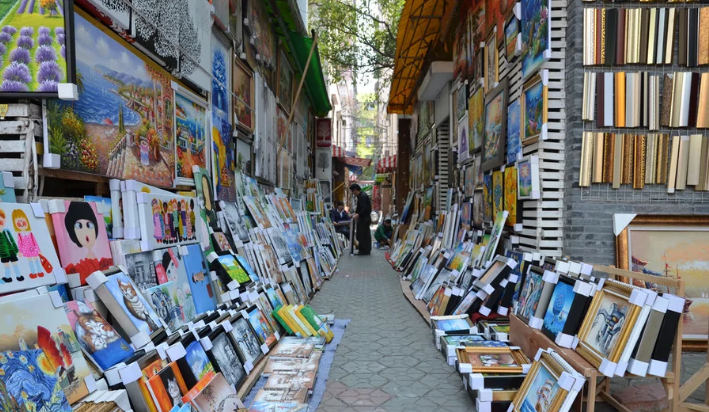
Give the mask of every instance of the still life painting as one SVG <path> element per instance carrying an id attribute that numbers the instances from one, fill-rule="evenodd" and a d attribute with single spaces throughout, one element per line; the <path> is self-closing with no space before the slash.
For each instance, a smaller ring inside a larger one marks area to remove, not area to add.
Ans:
<path id="1" fill-rule="evenodd" d="M 175 128 L 176 150 L 176 179 L 184 179 L 188 185 L 193 177 L 193 166 L 206 167 L 208 154 L 206 145 L 208 140 L 207 129 L 207 111 L 206 102 L 190 93 L 183 90 L 175 90 Z"/>
<path id="2" fill-rule="evenodd" d="M 76 10 L 74 17 L 75 30 L 77 78 L 81 79 L 79 86 L 79 99 L 74 101 L 48 100 L 47 115 L 49 145 L 48 152 L 61 155 L 61 168 L 122 179 L 133 179 L 160 187 L 172 187 L 174 183 L 175 162 L 174 133 L 173 127 L 174 101 L 171 79 L 166 71 L 144 57 L 107 28 L 98 28 L 84 12 Z"/>
<path id="3" fill-rule="evenodd" d="M 528 0 L 521 3 L 522 65 L 522 76 L 524 80 L 531 74 L 539 68 L 546 58 L 545 54 L 550 54 L 551 47 L 550 43 L 551 35 L 551 28 L 550 1 L 546 0 Z"/>

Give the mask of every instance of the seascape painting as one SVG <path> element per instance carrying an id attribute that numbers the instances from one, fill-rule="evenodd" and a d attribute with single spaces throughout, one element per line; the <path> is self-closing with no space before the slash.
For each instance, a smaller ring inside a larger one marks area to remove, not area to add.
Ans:
<path id="1" fill-rule="evenodd" d="M 564 282 L 560 280 L 556 285 L 552 294 L 548 308 L 543 319 L 542 332 L 548 336 L 552 341 L 556 338 L 557 334 L 561 332 L 564 326 L 575 295 L 573 291 L 573 284 Z"/>
<path id="2" fill-rule="evenodd" d="M 76 101 L 49 100 L 47 110 L 49 147 L 48 152 L 61 155 L 61 168 L 76 171 L 123 179 L 133 179 L 159 187 L 172 187 L 174 183 L 175 162 L 173 121 L 174 107 L 174 95 L 171 86 L 171 79 L 165 71 L 136 52 L 126 43 L 107 29 L 97 27 L 84 12 L 75 11 L 75 22 L 77 81 L 80 99 Z"/>
<path id="3" fill-rule="evenodd" d="M 691 227 L 684 225 L 652 226 L 631 225 L 628 228 L 628 257 L 632 270 L 663 277 L 680 278 L 685 281 L 687 303 L 682 317 L 683 339 L 707 339 L 709 324 L 709 230 L 706 226 Z M 652 284 L 643 284 L 642 287 L 657 287 Z"/>
<path id="4" fill-rule="evenodd" d="M 2 83 L 0 83 L 0 94 L 13 93 L 29 93 L 56 94 L 59 83 L 66 83 L 68 78 L 67 42 L 71 48 L 71 38 L 67 39 L 65 28 L 65 10 L 68 2 L 61 0 L 5 0 L 0 5 L 0 68 L 2 74 Z"/>
<path id="5" fill-rule="evenodd" d="M 551 50 L 550 40 L 551 36 L 551 19 L 549 5 L 551 2 L 547 0 L 526 0 L 521 3 L 521 10 L 522 76 L 525 79 L 539 68 L 545 59 L 545 52 Z"/>
<path id="6" fill-rule="evenodd" d="M 542 133 L 542 129 L 545 122 L 546 114 L 546 107 L 545 100 L 546 96 L 545 89 L 541 77 L 537 77 L 536 81 L 532 81 L 525 85 L 521 98 L 523 111 L 522 132 L 521 140 L 523 145 L 527 145 L 538 141 Z"/>
<path id="7" fill-rule="evenodd" d="M 529 387 L 520 407 L 520 412 L 549 412 L 560 388 L 555 377 L 550 372 L 547 368 L 541 365 L 535 375 L 531 384 Z"/>
<path id="8" fill-rule="evenodd" d="M 507 138 L 506 149 L 507 163 L 515 163 L 522 154 L 520 135 L 521 131 L 520 127 L 521 123 L 521 106 L 520 99 L 516 99 L 507 107 Z"/>
<path id="9" fill-rule="evenodd" d="M 176 150 L 176 178 L 186 179 L 188 185 L 193 177 L 192 166 L 206 167 L 208 154 L 206 145 L 208 140 L 207 129 L 207 116 L 205 102 L 196 99 L 189 93 L 175 91 L 175 128 Z"/>
<path id="10" fill-rule="evenodd" d="M 594 316 L 590 330 L 585 335 L 583 342 L 595 351 L 599 353 L 602 358 L 608 358 L 613 351 L 617 342 L 621 337 L 622 333 L 619 333 L 625 325 L 625 320 L 631 305 L 627 300 L 611 293 L 604 293 L 603 298 L 599 307 L 595 314 L 590 313 L 586 316 Z"/>

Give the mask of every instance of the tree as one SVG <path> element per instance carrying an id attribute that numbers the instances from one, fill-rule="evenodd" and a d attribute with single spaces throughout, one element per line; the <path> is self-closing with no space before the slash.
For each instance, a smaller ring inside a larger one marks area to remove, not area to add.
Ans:
<path id="1" fill-rule="evenodd" d="M 327 71 L 335 83 L 342 81 L 344 72 L 352 70 L 358 75 L 369 74 L 381 79 L 385 85 L 389 84 L 390 76 L 393 71 L 397 31 L 405 0 L 310 0 L 311 9 L 309 26 L 318 33 L 320 54 L 327 63 Z"/>

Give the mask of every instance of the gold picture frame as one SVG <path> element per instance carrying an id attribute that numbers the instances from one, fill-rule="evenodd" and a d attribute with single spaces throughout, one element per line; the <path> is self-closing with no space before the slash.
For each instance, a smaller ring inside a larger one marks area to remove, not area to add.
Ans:
<path id="1" fill-rule="evenodd" d="M 509 347 L 465 347 L 457 350 L 457 354 L 459 363 L 467 363 L 472 365 L 472 373 L 507 373 L 514 374 L 523 373 L 523 365 L 531 363 L 520 349 L 512 349 Z M 503 366 L 485 365 L 485 361 L 497 361 L 495 360 L 513 361 L 516 366 Z M 483 357 L 492 357 L 489 359 L 483 359 Z M 496 356 L 498 356 L 498 359 L 491 359 Z"/>
<path id="2" fill-rule="evenodd" d="M 583 322 L 578 335 L 579 343 L 576 351 L 597 369 L 604 359 L 614 363 L 618 362 L 628 340 L 631 332 L 642 307 L 629 302 L 630 296 L 634 288 L 627 284 L 609 279 L 604 284 L 603 288 L 595 294 Z M 619 330 L 611 334 L 619 322 Z M 605 329 L 602 322 L 605 322 Z"/>
<path id="3" fill-rule="evenodd" d="M 537 142 L 541 139 L 545 139 L 545 127 L 548 121 L 548 83 L 545 78 L 549 72 L 545 70 L 541 70 L 524 83 L 522 92 L 520 97 L 521 111 L 520 138 L 522 146 L 526 146 Z M 541 114 L 536 112 L 541 110 Z M 536 105 L 532 105 L 536 102 Z"/>
<path id="4" fill-rule="evenodd" d="M 568 391 L 558 386 L 558 380 L 565 370 L 548 352 L 542 352 L 539 360 L 533 363 L 528 373 L 519 390 L 512 400 L 512 404 L 513 412 L 522 412 L 522 406 L 529 394 L 533 393 L 535 394 L 544 387 L 544 390 L 549 393 L 556 389 L 555 393 L 549 398 L 548 407 L 544 410 L 555 411 L 559 409 L 568 395 Z M 548 381 L 551 378 L 555 380 L 555 384 L 550 387 Z"/>
<path id="5" fill-rule="evenodd" d="M 497 46 L 496 30 L 493 30 L 487 39 L 485 44 L 484 73 L 484 84 L 486 93 L 495 88 L 496 83 L 499 81 L 499 52 Z"/>

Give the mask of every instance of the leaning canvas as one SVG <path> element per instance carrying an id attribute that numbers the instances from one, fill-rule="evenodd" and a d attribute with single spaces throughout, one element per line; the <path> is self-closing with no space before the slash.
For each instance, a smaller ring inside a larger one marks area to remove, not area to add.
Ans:
<path id="1" fill-rule="evenodd" d="M 112 266 L 113 262 L 103 217 L 97 210 L 95 203 L 86 202 L 59 200 L 49 202 L 49 211 L 52 216 L 60 260 L 69 278 L 69 282 L 72 287 L 86 284 L 86 278 L 92 273 L 98 270 L 105 270 Z"/>
<path id="2" fill-rule="evenodd" d="M 56 283 L 57 277 L 63 277 L 63 269 L 60 264 L 53 245 L 43 211 L 39 204 L 32 205 L 0 202 L 0 260 L 2 264 L 0 294 L 4 294 Z M 34 216 L 35 205 L 38 207 L 39 217 Z"/>
<path id="3" fill-rule="evenodd" d="M 202 313 L 216 309 L 216 297 L 210 281 L 208 265 L 198 244 L 192 244 L 187 246 L 182 250 L 188 253 L 182 253 L 182 260 L 184 263 L 188 283 L 192 293 L 196 314 Z"/>
<path id="4" fill-rule="evenodd" d="M 138 213 L 141 236 L 141 250 L 146 251 L 161 248 L 168 246 L 192 243 L 204 237 L 209 238 L 209 234 L 203 226 L 196 224 L 200 214 L 200 207 L 196 198 L 182 196 L 174 194 L 144 193 L 137 193 Z"/>
<path id="5" fill-rule="evenodd" d="M 0 379 L 0 405 L 3 411 L 39 411 L 68 412 L 72 411 L 65 394 L 62 390 L 60 376 L 47 365 L 47 355 L 42 349 L 26 349 L 19 351 L 9 351 L 0 355 L 0 361 L 3 373 Z"/>

